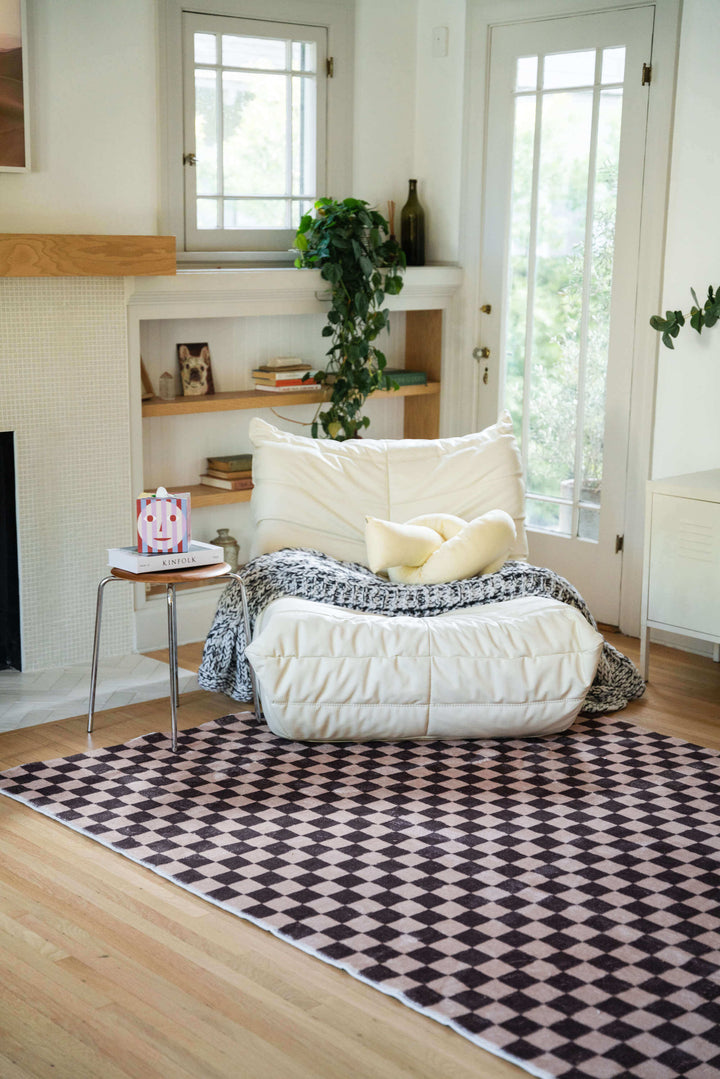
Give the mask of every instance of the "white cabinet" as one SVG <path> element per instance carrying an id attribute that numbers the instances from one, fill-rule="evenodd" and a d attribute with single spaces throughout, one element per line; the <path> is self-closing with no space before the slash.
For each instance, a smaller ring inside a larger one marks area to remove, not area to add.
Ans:
<path id="1" fill-rule="evenodd" d="M 645 552 L 643 586 L 640 667 L 644 679 L 648 677 L 648 642 L 650 629 L 660 629 L 713 642 L 716 662 L 720 657 L 720 469 L 649 481 L 647 487 Z"/>

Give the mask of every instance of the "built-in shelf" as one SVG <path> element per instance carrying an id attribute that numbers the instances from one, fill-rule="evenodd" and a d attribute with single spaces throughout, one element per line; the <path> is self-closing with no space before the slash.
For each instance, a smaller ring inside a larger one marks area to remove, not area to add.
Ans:
<path id="1" fill-rule="evenodd" d="M 254 390 L 215 393 L 198 397 L 178 397 L 170 401 L 155 396 L 142 403 L 142 418 L 222 411 L 269 408 L 293 405 L 319 403 L 330 398 L 330 390 L 273 392 Z M 370 396 L 377 398 L 423 396 L 439 395 L 441 387 L 439 382 L 430 382 L 425 385 L 410 385 L 388 390 L 377 390 Z"/>

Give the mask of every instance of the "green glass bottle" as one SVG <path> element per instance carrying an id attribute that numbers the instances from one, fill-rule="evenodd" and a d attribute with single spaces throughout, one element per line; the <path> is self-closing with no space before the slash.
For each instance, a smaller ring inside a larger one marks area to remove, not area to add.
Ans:
<path id="1" fill-rule="evenodd" d="M 407 266 L 425 266 L 425 218 L 424 211 L 418 199 L 416 179 L 410 179 L 408 199 L 401 212 L 401 247 L 406 256 Z"/>

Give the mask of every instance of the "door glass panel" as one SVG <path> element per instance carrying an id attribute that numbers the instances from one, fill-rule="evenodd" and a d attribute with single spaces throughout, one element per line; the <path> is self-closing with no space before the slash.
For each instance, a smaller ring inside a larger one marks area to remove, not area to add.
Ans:
<path id="1" fill-rule="evenodd" d="M 245 36 L 222 35 L 222 63 L 226 66 L 260 69 L 283 70 L 286 65 L 286 42 L 280 39 L 262 38 L 256 38 Z"/>
<path id="2" fill-rule="evenodd" d="M 600 66 L 596 50 L 546 56 L 541 62 L 543 91 L 535 94 L 516 90 L 508 274 L 505 400 L 519 430 L 528 490 L 528 522 L 531 527 L 597 540 L 602 481 L 605 403 L 622 101 L 622 89 L 603 89 L 594 82 Z M 601 59 L 608 79 L 615 78 L 624 63 L 624 49 L 606 49 Z M 516 86 L 527 86 L 533 77 L 528 56 L 517 61 Z"/>
<path id="3" fill-rule="evenodd" d="M 587 50 L 579 52 L 568 52 L 545 56 L 544 69 L 543 90 L 582 86 L 592 86 L 594 81 L 595 61 L 596 50 Z"/>
<path id="4" fill-rule="evenodd" d="M 590 140 L 592 120 L 592 91 L 557 93 L 543 97 L 542 130 L 537 207 L 537 222 L 531 366 L 529 371 L 531 407 L 528 419 L 527 479 L 529 490 L 542 495 L 562 496 L 561 484 L 574 475 L 580 352 L 580 330 Z"/>
<path id="5" fill-rule="evenodd" d="M 625 57 L 626 49 L 623 47 L 604 49 L 603 53 L 601 81 L 603 84 L 614 83 L 622 83 L 624 79 Z"/>
<path id="6" fill-rule="evenodd" d="M 521 91 L 535 90 L 537 86 L 538 56 L 531 56 L 517 59 L 517 67 L 516 90 Z"/>
<path id="7" fill-rule="evenodd" d="M 224 199 L 224 228 L 228 229 L 249 228 L 277 228 L 290 227 L 287 220 L 288 208 L 287 200 L 275 199 Z"/>
<path id="8" fill-rule="evenodd" d="M 622 110 L 622 90 L 602 90 L 599 103 L 596 166 L 592 228 L 592 259 L 589 270 L 591 276 L 588 303 L 583 419 L 582 464 L 582 489 L 578 497 L 600 505 L 600 486 L 603 474 L 604 424 L 608 359 L 611 293 L 615 236 L 615 212 L 617 200 L 618 167 Z"/>
<path id="9" fill-rule="evenodd" d="M 516 431 L 523 432 L 524 386 L 530 245 L 531 205 L 533 185 L 533 152 L 535 128 L 536 100 L 534 96 L 516 98 L 515 110 L 510 233 L 507 330 L 506 343 L 505 393 L 506 405 L 514 419 Z M 518 68 L 524 61 L 519 59 Z"/>
<path id="10" fill-rule="evenodd" d="M 292 70 L 315 73 L 317 69 L 317 45 L 313 42 L 292 42 Z"/>
<path id="11" fill-rule="evenodd" d="M 215 64 L 217 61 L 217 36 L 212 33 L 194 33 L 194 58 L 196 63 Z"/>

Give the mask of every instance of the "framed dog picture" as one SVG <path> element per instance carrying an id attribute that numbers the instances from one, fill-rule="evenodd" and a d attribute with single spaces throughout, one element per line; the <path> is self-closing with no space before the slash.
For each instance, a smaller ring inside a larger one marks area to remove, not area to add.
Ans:
<path id="1" fill-rule="evenodd" d="M 214 387 L 209 347 L 207 343 L 187 343 L 177 345 L 178 359 L 183 395 L 188 396 L 202 396 L 214 393 Z"/>

